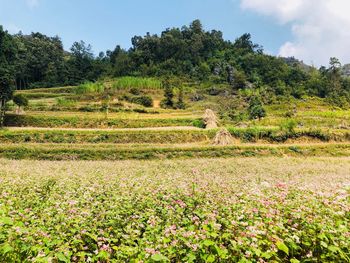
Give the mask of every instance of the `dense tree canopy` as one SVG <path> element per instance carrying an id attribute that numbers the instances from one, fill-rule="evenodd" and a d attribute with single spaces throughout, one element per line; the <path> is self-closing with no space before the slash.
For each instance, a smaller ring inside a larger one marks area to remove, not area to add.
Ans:
<path id="1" fill-rule="evenodd" d="M 4 31 L 2 26 L 0 26 L 0 127 L 2 126 L 6 102 L 12 97 L 12 93 L 14 84 L 13 82 L 15 75 L 15 68 L 12 62 L 16 60 L 16 50 L 14 41 L 11 35 Z"/>
<path id="2" fill-rule="evenodd" d="M 2 45 L 7 46 L 2 49 L 1 63 L 6 65 L 1 68 L 1 79 L 15 83 L 17 89 L 24 89 L 32 87 L 49 87 L 63 85 L 73 85 L 106 77 L 131 76 L 152 76 L 156 77 L 175 76 L 191 81 L 198 81 L 216 84 L 225 84 L 231 87 L 234 93 L 241 89 L 252 88 L 258 89 L 263 88 L 269 90 L 278 96 L 292 95 L 298 98 L 305 94 L 330 98 L 342 97 L 344 101 L 350 101 L 349 81 L 342 76 L 339 61 L 335 58 L 331 58 L 329 69 L 324 67 L 317 69 L 307 66 L 293 58 L 280 58 L 264 54 L 261 46 L 253 42 L 250 34 L 244 34 L 233 41 L 224 40 L 222 32 L 216 30 L 206 31 L 199 20 L 195 20 L 190 25 L 179 28 L 168 28 L 158 35 L 148 33 L 144 36 L 134 36 L 131 40 L 132 48 L 125 50 L 118 46 L 111 50 L 94 55 L 91 46 L 81 41 L 75 42 L 68 52 L 63 49 L 63 44 L 59 37 L 49 37 L 39 33 L 33 33 L 29 35 L 18 34 L 11 36 L 1 30 Z M 7 39 L 12 39 L 10 47 Z M 9 78 L 14 70 L 14 77 Z"/>

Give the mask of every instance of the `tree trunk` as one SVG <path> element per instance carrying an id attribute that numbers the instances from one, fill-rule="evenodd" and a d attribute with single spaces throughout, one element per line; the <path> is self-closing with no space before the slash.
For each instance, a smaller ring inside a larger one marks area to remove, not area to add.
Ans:
<path id="1" fill-rule="evenodd" d="M 1 97 L 0 99 L 0 128 L 4 127 L 3 126 L 4 121 L 5 109 L 5 102 Z"/>

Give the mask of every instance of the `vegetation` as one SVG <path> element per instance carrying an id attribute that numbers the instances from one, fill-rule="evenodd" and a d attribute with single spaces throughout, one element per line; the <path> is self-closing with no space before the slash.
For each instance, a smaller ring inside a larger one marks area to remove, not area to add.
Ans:
<path id="1" fill-rule="evenodd" d="M 13 96 L 13 101 L 19 108 L 23 107 L 28 106 L 29 102 L 28 98 L 25 95 L 21 94 L 17 94 Z"/>
<path id="2" fill-rule="evenodd" d="M 266 116 L 266 112 L 264 108 L 263 107 L 262 103 L 259 98 L 254 96 L 250 99 L 249 106 L 248 110 L 250 118 L 253 119 L 260 119 Z"/>
<path id="3" fill-rule="evenodd" d="M 112 88 L 115 89 L 128 89 L 132 88 L 143 89 L 161 89 L 161 82 L 158 80 L 154 78 L 148 78 L 128 77 L 120 77 L 122 78 L 118 78 L 112 82 Z"/>
<path id="4" fill-rule="evenodd" d="M 179 126 L 191 126 L 196 119 L 197 118 L 170 118 L 168 119 L 155 117 L 136 120 L 132 118 L 129 119 L 125 118 L 115 118 L 111 117 L 107 120 L 102 116 L 98 117 L 80 116 L 58 116 L 60 115 L 53 116 L 41 114 L 39 115 L 29 115 L 31 114 L 21 115 L 7 114 L 5 120 L 5 125 L 11 127 L 30 127 L 73 128 L 131 128 L 154 127 Z"/>
<path id="5" fill-rule="evenodd" d="M 65 262 L 73 261 L 110 262 L 134 261 L 165 262 L 173 261 L 202 262 L 252 262 L 265 261 L 288 262 L 316 261 L 329 262 L 348 262 L 350 255 L 348 206 L 349 193 L 347 172 L 350 168 L 349 158 L 312 158 L 308 160 L 308 169 L 305 169 L 304 158 L 283 159 L 273 158 L 260 159 L 254 158 L 237 159 L 195 159 L 189 160 L 140 162 L 132 161 L 114 163 L 98 162 L 55 162 L 11 161 L 0 160 L 2 175 L 0 187 L 0 201 L 2 205 L 0 214 L 1 230 L 0 258 L 6 262 L 42 261 Z M 212 162 L 218 163 L 214 168 Z M 269 177 L 265 176 L 269 169 Z"/>
<path id="6" fill-rule="evenodd" d="M 16 54 L 15 49 L 13 45 L 13 38 L 6 32 L 0 24 L 0 129 L 3 125 L 4 117 L 6 106 L 6 102 L 10 100 L 12 96 L 13 88 L 13 83 L 14 71 L 15 69 L 13 64 L 10 62 L 14 60 Z"/>
<path id="7" fill-rule="evenodd" d="M 341 66 L 337 58 L 331 58 L 329 67 L 312 68 L 293 58 L 279 58 L 265 54 L 261 46 L 253 42 L 250 34 L 245 34 L 233 41 L 224 40 L 221 31 L 205 31 L 198 19 L 188 26 L 167 29 L 159 35 L 134 36 L 129 51 L 119 48 L 94 56 L 90 46 L 82 41 L 75 42 L 69 51 L 65 51 L 59 37 L 49 37 L 39 33 L 11 35 L 0 27 L 0 126 L 5 125 L 0 132 L 0 262 L 303 262 L 350 262 L 349 180 L 350 132 L 350 80 L 343 75 Z M 26 115 L 14 110 L 26 105 Z"/>
<path id="8" fill-rule="evenodd" d="M 198 82 L 229 86 L 233 95 L 242 90 L 251 89 L 258 91 L 262 89 L 268 92 L 270 97 L 277 96 L 292 96 L 299 99 L 304 95 L 315 96 L 326 98 L 331 102 L 340 107 L 348 107 L 350 99 L 350 81 L 342 76 L 342 70 L 339 61 L 335 58 L 331 58 L 329 68 L 323 67 L 319 69 L 311 67 L 304 67 L 301 62 L 293 58 L 279 58 L 264 54 L 263 48 L 252 41 L 250 34 L 245 34 L 233 41 L 224 40 L 222 32 L 216 30 L 208 31 L 204 30 L 200 21 L 195 19 L 188 27 L 166 29 L 159 35 L 136 36 L 132 38 L 132 48 L 127 51 L 122 49 L 118 46 L 112 51 L 101 52 L 97 57 L 91 52 L 91 46 L 81 41 L 74 43 L 69 52 L 64 51 L 62 43 L 59 37 L 49 37 L 39 33 L 33 33 L 27 36 L 21 34 L 11 35 L 1 29 L 1 52 L 7 56 L 2 55 L 2 69 L 7 69 L 1 73 L 4 88 L 13 84 L 19 90 L 27 89 L 33 87 L 49 87 L 61 85 L 77 85 L 84 84 L 77 90 L 79 94 L 87 92 L 104 90 L 101 85 L 88 83 L 99 79 L 121 77 L 112 82 L 112 87 L 116 89 L 143 88 L 161 89 L 161 82 L 157 77 L 166 78 L 172 76 L 180 77 L 183 82 Z M 170 100 L 163 104 L 172 107 Z M 11 58 L 11 65 L 7 62 Z"/>

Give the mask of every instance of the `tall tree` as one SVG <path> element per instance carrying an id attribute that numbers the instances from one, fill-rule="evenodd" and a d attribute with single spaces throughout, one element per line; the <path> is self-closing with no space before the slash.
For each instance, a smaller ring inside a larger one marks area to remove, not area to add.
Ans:
<path id="1" fill-rule="evenodd" d="M 91 45 L 87 45 L 84 41 L 79 41 L 81 42 L 76 42 L 72 45 L 71 49 L 71 54 L 70 58 L 68 62 L 69 68 L 69 75 L 71 84 L 78 84 L 83 82 L 86 80 L 92 81 L 97 79 L 93 72 L 93 62 L 94 58 Z"/>
<path id="2" fill-rule="evenodd" d="M 2 26 L 0 26 L 0 127 L 4 126 L 3 125 L 5 110 L 6 102 L 11 99 L 14 86 L 14 82 L 15 70 L 13 64 L 14 59 L 15 61 L 16 55 L 16 50 L 15 43 L 11 35 L 9 35 L 7 31 L 4 31 Z"/>

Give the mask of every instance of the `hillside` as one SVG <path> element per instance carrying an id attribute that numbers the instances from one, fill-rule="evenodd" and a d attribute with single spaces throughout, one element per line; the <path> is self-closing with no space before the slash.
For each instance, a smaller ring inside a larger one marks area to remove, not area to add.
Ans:
<path id="1" fill-rule="evenodd" d="M 29 104 L 18 114 L 18 107 L 10 103 L 5 119 L 6 130 L 0 131 L 1 147 L 0 156 L 14 158 L 47 159 L 107 159 L 111 160 L 122 159 L 143 159 L 199 156 L 266 155 L 309 155 L 312 148 L 312 155 L 325 155 L 332 154 L 347 155 L 350 136 L 350 111 L 332 106 L 326 99 L 307 97 L 285 100 L 269 98 L 261 107 L 266 117 L 256 118 L 250 111 L 251 95 L 247 92 L 229 96 L 230 87 L 221 86 L 216 88 L 210 87 L 206 88 L 193 86 L 188 83 L 184 86 L 173 88 L 175 105 L 179 95 L 183 102 L 183 109 L 158 107 L 165 98 L 158 79 L 122 78 L 98 83 L 71 87 L 27 90 L 16 92 L 15 97 L 19 95 L 29 98 Z M 203 119 L 204 111 L 209 108 L 215 111 L 219 120 L 219 127 L 226 127 L 235 142 L 225 147 L 218 147 L 212 144 L 218 129 L 202 129 L 206 126 Z"/>

